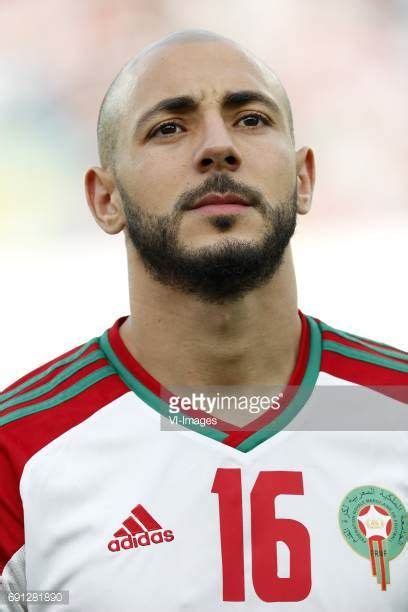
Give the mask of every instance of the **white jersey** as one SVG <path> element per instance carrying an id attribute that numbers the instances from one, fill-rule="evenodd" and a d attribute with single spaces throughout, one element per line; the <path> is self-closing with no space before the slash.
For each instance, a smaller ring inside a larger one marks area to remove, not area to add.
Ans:
<path id="1" fill-rule="evenodd" d="M 83 612 L 150 612 L 215 611 L 396 612 L 408 610 L 407 504 L 408 500 L 408 435 L 405 427 L 393 424 L 386 431 L 371 426 L 379 412 L 390 416 L 408 407 L 408 353 L 338 330 L 300 312 L 302 332 L 297 362 L 288 385 L 290 399 L 264 411 L 245 427 L 230 426 L 213 416 L 201 422 L 192 408 L 177 412 L 184 426 L 167 432 L 162 424 L 174 420 L 169 394 L 128 352 L 118 332 L 122 319 L 101 336 L 30 373 L 0 394 L 0 610 L 32 610 Z M 367 427 L 354 426 L 348 415 L 345 426 L 322 424 L 315 418 L 323 403 L 325 414 L 337 416 L 341 410 L 334 400 L 319 397 L 319 388 L 336 388 L 343 404 L 348 391 L 358 392 L 352 416 L 369 407 Z"/>

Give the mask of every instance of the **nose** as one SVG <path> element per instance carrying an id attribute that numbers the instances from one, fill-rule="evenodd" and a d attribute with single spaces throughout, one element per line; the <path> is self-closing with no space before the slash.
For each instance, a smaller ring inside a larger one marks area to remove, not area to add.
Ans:
<path id="1" fill-rule="evenodd" d="M 199 172 L 204 173 L 213 170 L 221 171 L 226 170 L 236 171 L 241 166 L 241 157 L 227 130 L 222 118 L 218 117 L 207 122 L 203 139 L 196 153 L 194 163 Z"/>

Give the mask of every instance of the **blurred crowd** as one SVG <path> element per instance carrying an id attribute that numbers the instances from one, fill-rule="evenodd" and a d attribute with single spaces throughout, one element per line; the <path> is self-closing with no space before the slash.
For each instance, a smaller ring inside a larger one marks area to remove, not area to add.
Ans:
<path id="1" fill-rule="evenodd" d="M 145 45 L 172 31 L 190 27 L 209 29 L 234 38 L 266 61 L 280 76 L 293 103 L 297 144 L 310 144 L 316 151 L 318 177 L 315 198 L 315 213 L 307 219 L 311 231 L 319 231 L 327 225 L 351 229 L 386 223 L 397 224 L 407 221 L 407 175 L 405 167 L 407 157 L 408 99 L 407 40 L 408 2 L 387 0 L 326 1 L 322 0 L 228 0 L 197 3 L 178 0 L 57 0 L 3 0 L 0 4 L 0 88 L 0 125 L 2 133 L 0 199 L 0 235 L 3 240 L 24 241 L 41 236 L 45 240 L 74 231 L 86 234 L 94 230 L 83 197 L 82 177 L 87 165 L 97 162 L 95 129 L 98 109 L 105 91 L 122 65 Z"/>

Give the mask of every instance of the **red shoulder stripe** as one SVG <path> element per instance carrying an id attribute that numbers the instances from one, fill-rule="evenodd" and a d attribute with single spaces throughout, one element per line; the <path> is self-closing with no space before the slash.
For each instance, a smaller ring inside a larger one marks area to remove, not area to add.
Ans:
<path id="1" fill-rule="evenodd" d="M 1 393 L 6 393 L 14 389 L 27 381 L 31 378 L 40 374 L 56 363 L 68 357 L 80 349 L 84 345 L 78 345 L 78 346 L 64 353 L 56 358 L 46 363 L 31 371 L 14 382 L 4 389 Z"/>
<path id="2" fill-rule="evenodd" d="M 394 357 L 389 355 L 386 355 L 378 349 L 377 351 L 374 347 L 370 348 L 356 341 L 353 341 L 338 334 L 333 331 L 323 331 L 322 336 L 323 340 L 331 340 L 349 347 L 385 358 L 398 363 L 402 363 L 406 365 L 407 361 L 406 359 Z M 403 356 L 403 351 L 397 351 L 400 352 Z M 389 347 L 392 351 L 391 347 Z"/>
<path id="3" fill-rule="evenodd" d="M 353 337 L 357 340 L 364 342 L 371 345 L 374 348 L 390 350 L 394 351 L 403 355 L 406 357 L 408 356 L 408 352 L 401 349 L 388 344 L 378 342 L 373 340 L 358 336 L 355 334 L 349 334 L 355 336 Z"/>
<path id="4" fill-rule="evenodd" d="M 16 404 L 1 411 L 1 403 L 0 406 L 0 416 L 2 417 L 9 413 L 31 405 L 34 405 L 44 401 L 50 399 L 59 393 L 67 389 L 86 376 L 107 364 L 106 358 L 101 357 L 101 358 L 94 362 L 89 364 L 77 371 L 77 372 L 61 383 L 57 385 L 47 392 L 34 399 Z"/>
<path id="5" fill-rule="evenodd" d="M 14 399 L 41 386 L 50 382 L 67 367 L 72 365 L 85 357 L 95 350 L 100 350 L 97 341 L 89 346 L 86 350 L 67 364 L 63 362 L 50 372 L 37 380 L 34 378 L 39 374 L 46 371 L 51 365 L 56 364 L 60 362 L 70 355 L 74 355 L 75 351 L 71 352 L 60 357 L 47 365 L 47 367 L 41 368 L 40 372 L 35 371 L 21 379 L 20 380 L 19 384 L 25 382 L 29 383 L 31 378 L 35 380 L 12 395 L 11 399 Z M 15 389 L 19 386 L 16 382 L 2 393 L 6 393 Z M 1 405 L 1 394 L 0 396 L 0 407 Z"/>
<path id="6" fill-rule="evenodd" d="M 322 350 L 321 371 L 325 372 L 334 376 L 375 390 L 404 403 L 408 403 L 408 375 L 402 372 L 374 364 L 362 361 L 327 350 Z"/>

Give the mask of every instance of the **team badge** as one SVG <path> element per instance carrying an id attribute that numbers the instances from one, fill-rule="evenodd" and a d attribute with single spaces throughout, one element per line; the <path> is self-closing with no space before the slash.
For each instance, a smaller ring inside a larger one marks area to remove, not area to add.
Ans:
<path id="1" fill-rule="evenodd" d="M 401 553 L 407 541 L 408 529 L 408 518 L 406 510 L 399 498 L 388 490 L 375 486 L 356 487 L 346 495 L 341 504 L 339 512 L 339 525 L 345 539 L 355 552 L 370 560 L 372 573 L 381 587 L 384 592 L 390 583 L 390 575 L 389 562 Z"/>

